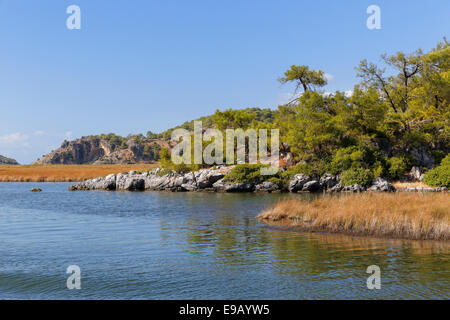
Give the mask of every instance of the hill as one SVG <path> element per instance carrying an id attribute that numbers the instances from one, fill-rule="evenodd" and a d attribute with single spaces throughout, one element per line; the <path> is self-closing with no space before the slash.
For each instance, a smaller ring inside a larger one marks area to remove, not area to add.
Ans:
<path id="1" fill-rule="evenodd" d="M 168 143 L 160 139 L 148 139 L 141 135 L 129 136 L 125 138 L 111 133 L 111 134 L 94 135 L 85 137 L 71 141 L 64 141 L 60 148 L 51 152 L 32 164 L 123 164 L 146 163 L 151 163 L 159 159 L 159 152 L 162 147 L 167 147 Z"/>
<path id="2" fill-rule="evenodd" d="M 192 131 L 194 128 L 194 121 L 198 120 L 202 121 L 203 128 L 210 128 L 215 127 L 215 118 L 232 111 L 226 111 L 222 112 L 216 111 L 214 115 L 205 116 L 182 124 L 158 134 L 148 131 L 146 137 L 142 134 L 131 135 L 124 137 L 111 133 L 107 134 L 93 135 L 70 141 L 64 141 L 60 148 L 51 152 L 32 164 L 120 164 L 151 163 L 159 160 L 159 152 L 162 147 L 170 148 L 170 140 L 172 131 L 178 128 L 183 128 Z M 274 112 L 269 109 L 248 108 L 237 111 L 243 114 L 252 121 L 255 121 L 268 123 L 273 121 L 274 117 Z"/>
<path id="3" fill-rule="evenodd" d="M 18 162 L 16 160 L 2 156 L 1 154 L 0 156 L 0 164 L 17 165 L 18 165 Z"/>

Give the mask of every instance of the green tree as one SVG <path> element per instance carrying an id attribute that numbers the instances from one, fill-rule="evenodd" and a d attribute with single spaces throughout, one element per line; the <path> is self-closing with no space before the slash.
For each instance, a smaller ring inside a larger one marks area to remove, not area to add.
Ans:
<path id="1" fill-rule="evenodd" d="M 304 92 L 310 91 L 316 88 L 325 86 L 328 83 L 325 77 L 325 73 L 321 70 L 310 70 L 308 66 L 300 66 L 292 65 L 291 68 L 284 73 L 284 77 L 279 78 L 280 83 L 285 84 L 285 83 L 294 82 L 296 86 L 295 93 L 297 93 L 299 88 L 302 87 Z"/>

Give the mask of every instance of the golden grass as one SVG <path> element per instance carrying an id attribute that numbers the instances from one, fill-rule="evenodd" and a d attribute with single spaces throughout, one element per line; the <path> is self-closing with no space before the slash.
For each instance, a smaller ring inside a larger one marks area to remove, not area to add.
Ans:
<path id="1" fill-rule="evenodd" d="M 432 188 L 422 182 L 404 182 L 396 181 L 398 182 L 394 182 L 393 184 L 396 189 L 405 189 L 409 187 L 413 187 Z"/>
<path id="2" fill-rule="evenodd" d="M 257 217 L 270 224 L 299 229 L 303 231 L 341 233 L 352 235 L 411 239 L 450 240 L 450 194 L 445 193 L 414 194 L 406 193 L 368 193 L 353 195 L 329 196 L 309 202 L 298 200 L 285 200 L 259 214 Z"/>
<path id="3" fill-rule="evenodd" d="M 127 172 L 133 170 L 149 170 L 157 165 L 155 164 L 134 164 L 132 165 L 0 165 L 0 182 L 70 182 L 81 181 L 113 173 Z"/>

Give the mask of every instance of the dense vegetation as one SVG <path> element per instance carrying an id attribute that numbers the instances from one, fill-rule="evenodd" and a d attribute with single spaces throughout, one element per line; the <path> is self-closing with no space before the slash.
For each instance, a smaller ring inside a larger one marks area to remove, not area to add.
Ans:
<path id="1" fill-rule="evenodd" d="M 255 129 L 262 128 L 278 128 L 280 132 L 282 153 L 290 152 L 298 165 L 290 170 L 292 172 L 321 174 L 325 173 L 342 174 L 345 182 L 365 185 L 373 178 L 382 176 L 393 179 L 399 179 L 415 165 L 429 169 L 435 166 L 450 152 L 450 52 L 449 43 L 445 39 L 427 54 L 419 50 L 410 54 L 399 52 L 393 55 L 382 55 L 382 66 L 363 60 L 356 69 L 357 75 L 361 80 L 353 89 L 351 94 L 342 92 L 326 93 L 321 90 L 327 83 L 324 72 L 320 70 L 311 70 L 306 66 L 292 66 L 280 79 L 281 84 L 292 83 L 295 87 L 295 94 L 288 104 L 280 106 L 275 110 L 253 108 L 251 109 L 218 111 L 213 115 L 202 119 L 205 127 L 213 127 L 223 130 L 229 128 Z M 179 126 L 189 130 L 194 129 L 192 121 Z M 434 169 L 434 175 L 441 175 L 444 169 Z M 248 179 L 252 179 L 253 167 L 249 167 Z"/>
<path id="2" fill-rule="evenodd" d="M 426 173 L 424 180 L 425 183 L 431 186 L 438 186 L 450 188 L 450 155 L 448 155 L 444 158 L 439 166 L 433 169 L 432 169 Z"/>
<path id="3" fill-rule="evenodd" d="M 0 164 L 7 164 L 12 165 L 16 165 L 19 163 L 16 160 L 0 155 Z"/>
<path id="4" fill-rule="evenodd" d="M 94 135 L 87 137 L 93 140 L 103 140 L 109 143 L 113 151 L 120 150 L 131 149 L 135 153 L 139 155 L 143 160 L 148 161 L 158 161 L 161 148 L 159 144 L 155 142 L 155 138 L 150 138 L 146 137 L 142 134 L 129 135 L 125 137 L 120 136 L 113 133 L 108 134 Z"/>
<path id="5" fill-rule="evenodd" d="M 291 66 L 279 80 L 281 84 L 292 84 L 295 89 L 292 101 L 273 110 L 256 108 L 217 111 L 212 115 L 201 117 L 203 128 L 232 129 L 280 129 L 280 152 L 283 157 L 289 154 L 294 164 L 287 171 L 272 178 L 282 184 L 296 173 L 321 175 L 325 173 L 342 174 L 343 182 L 365 185 L 373 178 L 382 177 L 399 180 L 414 166 L 421 166 L 427 170 L 435 167 L 448 155 L 450 148 L 450 44 L 445 40 L 425 54 L 420 49 L 410 54 L 400 53 L 382 56 L 382 66 L 363 60 L 355 69 L 361 81 L 349 92 L 326 93 L 323 88 L 328 83 L 323 70 L 312 70 L 307 66 Z M 174 129 L 182 128 L 192 132 L 194 128 L 194 119 L 160 133 L 135 134 L 124 137 L 110 133 L 90 137 L 106 140 L 114 150 L 130 149 L 150 160 L 160 160 L 162 167 L 168 170 L 186 171 L 198 169 L 209 165 L 176 165 L 171 162 L 169 149 L 160 148 L 161 141 L 168 142 Z M 442 165 L 427 174 L 426 182 L 433 185 L 448 185 L 448 166 Z M 234 172 L 236 181 L 252 180 L 256 166 L 240 166 Z M 203 141 L 203 149 L 213 142 Z"/>
<path id="6" fill-rule="evenodd" d="M 265 123 L 263 124 L 273 123 L 275 114 L 271 109 L 249 108 L 236 110 L 228 109 L 222 112 L 218 110 L 212 115 L 201 117 L 195 120 L 187 121 L 181 125 L 167 130 L 159 134 L 155 134 L 150 131 L 147 133 L 147 137 L 159 138 L 161 139 L 170 140 L 172 132 L 176 129 L 181 128 L 190 131 L 194 131 L 194 121 L 202 121 L 202 128 L 215 128 L 222 130 L 229 128 L 243 128 L 254 127 L 258 124 Z"/>
<path id="7" fill-rule="evenodd" d="M 324 94 L 313 90 L 310 85 L 323 86 L 327 81 L 316 81 L 321 73 L 316 72 L 313 76 L 304 76 L 312 71 L 294 66 L 288 71 L 282 81 L 305 85 L 301 96 L 288 105 L 280 106 L 276 115 L 275 125 L 281 129 L 282 140 L 288 143 L 297 161 L 302 160 L 312 164 L 316 171 L 336 173 L 348 172 L 345 176 L 370 175 L 367 170 L 374 176 L 386 176 L 399 179 L 413 165 L 430 166 L 434 164 L 422 160 L 428 156 L 436 163 L 439 157 L 448 153 L 450 138 L 450 111 L 449 107 L 450 95 L 450 48 L 446 41 L 425 55 L 419 50 L 412 54 L 398 53 L 392 56 L 382 55 L 384 65 L 381 67 L 363 60 L 356 69 L 362 81 L 355 87 L 350 97 L 339 91 L 332 94 Z"/>

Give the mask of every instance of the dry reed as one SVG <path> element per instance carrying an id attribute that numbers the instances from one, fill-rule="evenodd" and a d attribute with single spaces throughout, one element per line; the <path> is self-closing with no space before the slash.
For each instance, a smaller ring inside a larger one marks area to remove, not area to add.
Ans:
<path id="1" fill-rule="evenodd" d="M 353 195 L 329 196 L 309 202 L 298 200 L 285 200 L 262 212 L 258 217 L 267 223 L 287 227 L 292 227 L 304 231 L 342 233 L 351 235 L 430 240 L 450 240 L 450 195 L 445 191 L 444 193 L 430 193 L 424 194 L 396 193 L 392 194 L 382 193 L 368 193 Z"/>
<path id="2" fill-rule="evenodd" d="M 156 166 L 156 164 L 128 164 L 126 165 L 0 165 L 0 182 L 72 182 L 81 181 L 113 173 L 127 172 L 133 170 L 148 170 Z"/>

